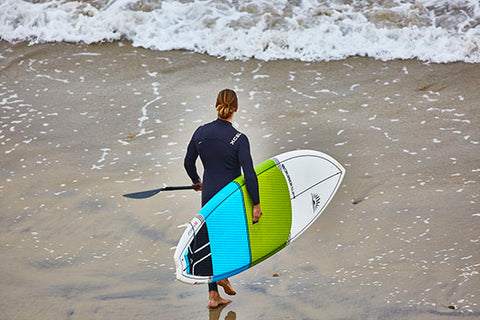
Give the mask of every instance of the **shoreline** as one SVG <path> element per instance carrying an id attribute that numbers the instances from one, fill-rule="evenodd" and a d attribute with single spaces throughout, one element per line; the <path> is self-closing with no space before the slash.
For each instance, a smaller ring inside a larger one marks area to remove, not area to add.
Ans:
<path id="1" fill-rule="evenodd" d="M 134 46 L 131 40 L 124 39 L 89 43 L 83 42 L 57 41 L 34 43 L 24 40 L 11 42 L 0 38 L 0 43 L 7 47 L 32 47 L 64 45 L 68 46 L 85 47 L 93 47 L 108 46 L 112 45 L 122 47 L 128 47 L 134 50 L 139 50 L 148 51 L 159 54 L 164 53 L 170 53 L 189 54 L 207 56 L 211 58 L 219 59 L 225 62 L 240 62 L 257 61 L 262 63 L 285 62 L 310 63 L 329 63 L 340 62 L 352 59 L 370 59 L 379 62 L 385 62 L 383 63 L 405 61 L 416 62 L 428 65 L 442 65 L 457 64 L 478 65 L 480 62 L 474 62 L 461 60 L 457 60 L 445 62 L 437 62 L 429 60 L 417 58 L 402 58 L 382 59 L 367 55 L 356 54 L 334 59 L 323 59 L 305 60 L 293 58 L 275 58 L 267 60 L 256 58 L 254 56 L 246 58 L 230 59 L 228 57 L 219 55 L 213 55 L 206 52 L 199 52 L 186 49 L 182 49 L 160 50 L 149 48 L 142 46 Z"/>

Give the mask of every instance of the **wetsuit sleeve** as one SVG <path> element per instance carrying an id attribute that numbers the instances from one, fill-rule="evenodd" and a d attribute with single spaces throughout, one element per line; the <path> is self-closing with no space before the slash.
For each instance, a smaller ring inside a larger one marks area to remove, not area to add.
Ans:
<path id="1" fill-rule="evenodd" d="M 258 184 L 258 180 L 254 168 L 253 163 L 250 152 L 250 148 L 248 139 L 244 134 L 242 138 L 239 142 L 240 142 L 238 153 L 239 153 L 239 161 L 244 173 L 245 181 L 248 192 L 253 201 L 253 204 L 256 205 L 260 203 L 259 194 Z"/>
<path id="2" fill-rule="evenodd" d="M 201 180 L 197 172 L 196 163 L 196 161 L 198 157 L 198 152 L 195 146 L 194 137 L 195 139 L 195 134 L 194 134 L 188 145 L 187 150 L 187 152 L 184 161 L 184 167 L 188 175 L 194 184 Z"/>

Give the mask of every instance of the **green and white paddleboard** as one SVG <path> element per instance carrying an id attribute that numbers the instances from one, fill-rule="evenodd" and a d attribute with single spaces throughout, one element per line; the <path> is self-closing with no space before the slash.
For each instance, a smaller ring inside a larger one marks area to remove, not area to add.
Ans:
<path id="1" fill-rule="evenodd" d="M 346 171 L 335 159 L 321 152 L 310 150 L 298 150 L 281 154 L 262 163 L 255 167 L 259 183 L 260 201 L 263 214 L 258 223 L 252 225 L 252 201 L 247 191 L 243 176 L 237 178 L 222 189 L 206 204 L 190 222 L 179 241 L 174 256 L 177 279 L 185 283 L 194 284 L 215 282 L 239 273 L 259 263 L 282 249 L 306 230 L 321 214 L 338 189 Z"/>

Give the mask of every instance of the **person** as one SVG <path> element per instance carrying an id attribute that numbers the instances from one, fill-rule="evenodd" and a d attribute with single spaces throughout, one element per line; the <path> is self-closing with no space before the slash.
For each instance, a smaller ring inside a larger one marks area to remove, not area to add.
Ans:
<path id="1" fill-rule="evenodd" d="M 247 190 L 253 202 L 252 222 L 256 224 L 262 215 L 259 196 L 258 183 L 250 152 L 249 140 L 245 135 L 234 128 L 232 124 L 234 113 L 238 111 L 238 100 L 235 91 L 228 89 L 224 89 L 218 93 L 215 105 L 218 118 L 214 121 L 200 126 L 194 133 L 188 145 L 184 163 L 184 167 L 194 186 L 198 187 L 197 191 L 202 191 L 202 207 L 219 191 L 230 182 L 241 175 L 241 168 L 243 171 Z M 236 295 L 235 291 L 227 278 L 213 283 L 209 284 L 209 307 L 214 308 L 222 304 L 228 304 L 231 300 L 222 298 L 218 292 L 218 285 L 222 286 L 227 295 Z M 197 172 L 196 161 L 199 156 L 204 169 L 202 181 Z"/>

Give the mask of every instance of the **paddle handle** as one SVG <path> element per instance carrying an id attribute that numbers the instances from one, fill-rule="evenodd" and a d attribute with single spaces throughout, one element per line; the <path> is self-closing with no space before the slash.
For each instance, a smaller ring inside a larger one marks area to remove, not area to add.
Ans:
<path id="1" fill-rule="evenodd" d="M 167 191 L 184 190 L 193 189 L 197 189 L 200 187 L 196 186 L 169 186 L 162 188 L 161 192 L 162 191 Z"/>

